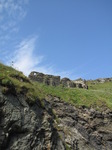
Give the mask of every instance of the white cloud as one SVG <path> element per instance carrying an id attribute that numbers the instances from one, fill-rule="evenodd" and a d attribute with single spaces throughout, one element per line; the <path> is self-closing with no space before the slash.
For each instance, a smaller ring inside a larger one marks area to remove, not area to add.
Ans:
<path id="1" fill-rule="evenodd" d="M 67 77 L 68 73 L 69 72 L 64 71 L 60 72 L 54 69 L 55 67 L 51 64 L 42 65 L 42 64 L 44 61 L 44 57 L 39 55 L 37 55 L 36 48 L 36 43 L 37 37 L 28 38 L 23 40 L 23 41 L 18 44 L 17 45 L 18 40 L 20 40 L 15 33 L 18 33 L 19 29 L 19 25 L 18 25 L 21 20 L 23 20 L 27 13 L 27 9 L 26 6 L 28 5 L 29 1 L 30 0 L 0 0 L 0 44 L 1 60 L 2 58 L 3 62 L 7 62 L 7 64 L 11 65 L 11 62 L 14 61 L 14 67 L 21 71 L 26 75 L 28 75 L 31 71 L 35 71 L 42 72 L 48 74 L 60 75 L 64 76 L 65 74 Z M 12 50 L 16 49 L 15 50 L 15 51 Z M 16 48 L 15 46 L 16 43 Z"/>
<path id="2" fill-rule="evenodd" d="M 0 36 L 6 36 L 8 34 L 9 36 L 9 33 L 11 38 L 13 36 L 10 34 L 15 33 L 17 33 L 19 29 L 19 25 L 18 25 L 21 20 L 23 20 L 27 13 L 27 9 L 26 7 L 29 1 L 30 0 L 0 0 Z"/>
<path id="3" fill-rule="evenodd" d="M 72 73 L 69 71 L 61 71 L 63 72 L 57 71 L 53 68 L 56 68 L 52 65 L 46 64 L 48 65 L 42 65 L 42 63 L 44 60 L 44 56 L 41 56 L 37 54 L 36 47 L 36 43 L 37 37 L 33 37 L 31 38 L 25 39 L 17 45 L 15 49 L 16 49 L 14 53 L 13 52 L 13 56 L 6 58 L 10 61 L 8 61 L 8 65 L 11 65 L 12 60 L 14 63 L 14 68 L 18 69 L 18 70 L 23 72 L 25 75 L 29 75 L 30 72 L 33 71 L 41 72 L 47 74 L 60 75 L 62 77 L 66 77 L 70 75 Z"/>
<path id="4" fill-rule="evenodd" d="M 15 55 L 10 59 L 10 63 L 12 61 L 14 61 L 14 67 L 18 69 L 23 72 L 24 72 L 24 74 L 28 75 L 31 71 L 35 69 L 36 66 L 40 63 L 41 63 L 41 62 L 43 58 L 42 56 L 35 56 L 35 49 L 36 37 L 34 37 L 32 38 L 23 40 L 20 44 L 16 46 L 16 49 L 13 55 Z"/>
<path id="5" fill-rule="evenodd" d="M 3 62 L 7 62 L 7 64 L 11 65 L 11 62 L 14 61 L 14 67 L 21 71 L 26 75 L 28 75 L 31 71 L 35 71 L 42 72 L 48 74 L 60 75 L 64 77 L 65 76 L 67 76 L 71 73 L 68 71 L 63 71 L 61 72 L 54 69 L 55 67 L 52 65 L 46 64 L 48 65 L 42 65 L 43 60 L 44 61 L 43 56 L 37 55 L 36 48 L 36 43 L 37 37 L 28 38 L 23 40 L 23 41 L 18 44 L 17 45 L 18 39 L 18 38 L 16 34 L 14 33 L 18 33 L 19 29 L 19 25 L 18 25 L 21 20 L 23 20 L 27 13 L 27 9 L 26 6 L 28 5 L 29 1 L 30 0 L 0 0 L 0 48 L 1 58 Z M 16 49 L 15 50 L 15 51 L 12 50 Z M 15 46 L 16 43 L 16 48 Z"/>
<path id="6" fill-rule="evenodd" d="M 14 64 L 14 68 L 15 68 L 21 71 L 26 75 L 27 75 L 32 71 L 36 71 L 46 73 L 53 73 L 53 71 L 52 66 L 47 66 L 49 65 L 43 66 L 41 65 L 41 61 L 42 63 L 43 61 L 44 56 L 41 56 L 37 54 L 36 49 L 36 43 L 37 37 L 33 37 L 31 38 L 25 39 L 17 45 L 15 49 L 16 49 L 13 54 L 13 56 L 6 58 L 9 59 L 8 64 L 9 66 L 13 60 Z"/>
<path id="7" fill-rule="evenodd" d="M 30 0 L 0 0 L 0 58 L 5 64 L 9 58 L 10 53 L 13 53 L 14 47 L 15 49 L 15 44 L 17 44 L 19 37 L 18 38 L 17 34 L 19 31 L 19 22 L 23 20 L 27 13 L 27 8 L 29 1 Z M 4 54 L 7 53 L 7 55 Z"/>
<path id="8" fill-rule="evenodd" d="M 23 18 L 25 16 L 26 12 L 24 8 L 27 3 L 28 5 L 29 0 L 17 0 L 19 1 L 11 0 L 0 0 L 0 12 L 4 18 L 6 15 L 13 18 L 13 20 L 16 16 L 17 17 L 16 20 L 19 19 Z M 4 13 L 5 11 L 5 15 Z"/>

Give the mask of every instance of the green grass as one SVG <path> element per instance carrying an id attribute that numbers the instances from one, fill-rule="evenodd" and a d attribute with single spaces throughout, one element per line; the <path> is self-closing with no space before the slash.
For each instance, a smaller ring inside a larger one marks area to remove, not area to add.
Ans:
<path id="1" fill-rule="evenodd" d="M 28 101 L 35 102 L 35 100 L 36 98 L 41 99 L 40 100 L 44 98 L 48 95 L 59 97 L 63 100 L 67 102 L 71 103 L 77 107 L 83 106 L 88 107 L 93 107 L 97 109 L 108 108 L 112 109 L 112 82 L 100 83 L 95 84 L 95 85 L 90 82 L 88 82 L 89 88 L 88 90 L 84 89 L 70 88 L 66 88 L 59 86 L 57 87 L 47 86 L 43 84 L 41 84 L 37 82 L 33 82 L 28 79 L 23 73 L 16 70 L 11 67 L 6 66 L 2 64 L 0 64 L 0 84 L 2 88 L 2 90 L 4 94 L 9 92 L 10 93 L 15 90 L 16 94 L 18 94 L 20 93 L 25 95 L 26 96 Z"/>
<path id="2" fill-rule="evenodd" d="M 105 86 L 103 88 L 99 90 L 99 88 L 97 91 L 97 88 L 93 90 L 93 89 L 86 90 L 86 89 L 69 88 L 65 88 L 58 86 L 60 87 L 54 87 L 43 85 L 39 85 L 42 90 L 45 96 L 46 95 L 52 95 L 58 97 L 59 97 L 63 100 L 67 102 L 71 103 L 78 107 L 80 106 L 91 107 L 91 106 L 95 108 L 99 108 L 99 109 L 103 107 L 104 109 L 104 107 L 108 107 L 108 108 L 112 109 L 112 92 L 110 92 L 110 88 L 109 87 L 109 92 L 108 89 L 106 87 L 107 86 L 107 82 L 105 85 L 105 83 L 101 86 Z M 112 83 L 109 83 L 111 88 L 112 87 Z M 106 88 L 106 90 L 104 89 Z"/>
<path id="3" fill-rule="evenodd" d="M 25 95 L 29 101 L 33 101 L 31 102 L 35 101 L 35 99 L 39 97 L 39 99 L 43 98 L 43 96 L 39 90 L 40 89 L 35 88 L 35 86 L 33 84 L 23 73 L 16 70 L 11 67 L 3 65 L 4 64 L 0 64 L 0 85 L 1 83 L 3 93 L 5 93 L 5 89 L 6 90 L 6 94 L 10 92 L 11 93 L 20 94 L 20 93 Z"/>

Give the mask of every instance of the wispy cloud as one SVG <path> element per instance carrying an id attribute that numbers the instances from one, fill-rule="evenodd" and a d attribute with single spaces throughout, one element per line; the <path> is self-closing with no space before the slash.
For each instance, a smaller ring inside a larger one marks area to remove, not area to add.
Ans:
<path id="1" fill-rule="evenodd" d="M 27 13 L 27 8 L 29 1 L 30 0 L 0 0 L 0 60 L 5 63 L 8 58 L 9 58 L 9 54 L 12 53 L 13 53 L 14 48 L 18 41 L 18 37 L 17 34 L 19 31 L 19 22 L 23 20 L 25 17 Z"/>
<path id="2" fill-rule="evenodd" d="M 10 58 L 10 62 L 13 61 L 14 61 L 14 67 L 20 70 L 21 71 L 22 71 L 27 75 L 33 70 L 35 70 L 36 66 L 40 64 L 43 58 L 43 56 L 36 56 L 35 51 L 35 45 L 37 37 L 33 37 L 31 38 L 25 39 L 19 44 L 14 48 L 16 49 L 13 54 L 14 55 Z"/>
<path id="3" fill-rule="evenodd" d="M 26 14 L 26 10 L 24 9 L 25 5 L 27 5 L 29 1 L 30 0 L 17 0 L 19 1 L 11 0 L 0 0 L 0 13 L 2 17 L 1 18 L 2 20 L 7 17 L 10 18 L 11 21 L 12 18 L 17 20 L 18 18 L 19 20 L 24 18 Z"/>
<path id="4" fill-rule="evenodd" d="M 18 39 L 17 33 L 19 33 L 19 22 L 23 20 L 27 14 L 27 5 L 29 4 L 29 0 L 0 0 L 0 48 L 1 60 L 9 65 L 11 65 L 11 62 L 14 61 L 14 67 L 17 69 L 21 71 L 26 75 L 28 75 L 31 71 L 36 70 L 34 71 L 42 72 L 47 74 L 51 74 L 64 76 L 68 76 L 70 73 L 70 71 L 59 71 L 51 64 L 44 64 L 43 66 L 44 60 L 44 56 L 42 56 L 38 55 L 38 53 L 36 47 L 38 37 L 32 36 L 34 37 L 24 39 L 20 42 L 19 43 L 17 37 Z"/>
<path id="5" fill-rule="evenodd" d="M 20 42 L 18 42 L 18 38 L 17 33 L 19 33 L 19 22 L 23 20 L 27 14 L 27 5 L 29 4 L 29 0 L 0 0 L 0 60 L 10 65 L 13 60 L 14 62 L 14 67 L 19 70 L 23 72 L 26 76 L 27 75 L 32 71 L 36 71 L 41 72 L 48 74 L 59 75 L 62 77 L 71 77 L 75 78 L 77 77 L 73 75 L 75 74 L 73 70 L 64 70 L 60 71 L 58 67 L 58 70 L 56 65 L 55 67 L 54 64 L 46 64 L 45 66 L 44 60 L 44 56 L 42 56 L 38 55 L 38 52 L 36 48 L 38 36 L 32 36 L 34 37 L 24 39 Z M 44 62 L 44 66 L 43 64 Z"/>
<path id="6" fill-rule="evenodd" d="M 13 60 L 14 64 L 14 68 L 15 68 L 21 71 L 26 75 L 30 75 L 28 74 L 32 71 L 42 72 L 46 74 L 60 75 L 62 77 L 69 76 L 71 72 L 69 71 L 61 71 L 61 72 L 54 69 L 56 69 L 53 65 L 45 64 L 47 65 L 42 65 L 42 64 L 44 61 L 44 56 L 40 55 L 42 56 L 38 55 L 38 53 L 36 47 L 36 45 L 38 37 L 34 37 L 36 36 L 29 38 L 25 39 L 18 44 L 15 48 L 15 50 L 13 54 L 9 57 L 6 59 L 9 60 L 7 63 L 9 66 Z"/>
<path id="7" fill-rule="evenodd" d="M 12 38 L 12 33 L 17 33 L 19 29 L 19 26 L 18 25 L 21 20 L 23 20 L 27 13 L 27 11 L 26 7 L 29 1 L 30 0 L 16 0 L 18 1 L 14 0 L 0 0 L 0 37 L 2 38 L 1 41 L 7 41 Z M 6 39 L 7 35 L 10 38 Z"/>

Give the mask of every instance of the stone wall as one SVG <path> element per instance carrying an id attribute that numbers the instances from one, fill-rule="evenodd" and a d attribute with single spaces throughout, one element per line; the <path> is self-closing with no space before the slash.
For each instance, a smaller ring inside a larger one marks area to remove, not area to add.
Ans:
<path id="1" fill-rule="evenodd" d="M 102 83 L 108 82 L 112 82 L 112 78 L 99 78 L 95 80 L 87 80 L 93 84 Z"/>
<path id="2" fill-rule="evenodd" d="M 80 78 L 81 79 L 73 80 L 73 82 L 76 86 L 78 88 L 84 88 L 88 89 L 88 84 L 87 86 L 86 80 L 84 80 Z"/>
<path id="3" fill-rule="evenodd" d="M 75 88 L 76 86 L 76 84 L 68 78 L 64 78 L 62 79 L 61 79 L 60 83 L 65 87 L 70 87 Z"/>
<path id="4" fill-rule="evenodd" d="M 36 72 L 31 72 L 29 76 L 30 79 L 34 81 L 36 81 L 40 83 L 43 83 L 47 85 L 56 86 L 60 85 L 60 76 L 47 75 L 42 73 Z"/>
<path id="5" fill-rule="evenodd" d="M 34 81 L 36 81 L 40 83 L 43 83 L 47 85 L 53 86 L 57 86 L 62 85 L 63 87 L 74 88 L 83 88 L 87 89 L 88 87 L 86 83 L 86 81 L 81 79 L 82 80 L 71 80 L 68 78 L 62 78 L 61 80 L 60 76 L 49 75 L 33 71 L 33 72 L 30 73 L 29 78 Z"/>

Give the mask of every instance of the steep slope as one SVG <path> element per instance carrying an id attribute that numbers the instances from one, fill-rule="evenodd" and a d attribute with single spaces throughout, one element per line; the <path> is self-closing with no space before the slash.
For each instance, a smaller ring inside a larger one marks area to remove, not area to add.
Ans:
<path id="1" fill-rule="evenodd" d="M 5 96 L 0 93 L 0 149 L 3 150 L 32 150 L 57 149 L 65 149 L 65 145 L 58 133 L 56 128 L 55 128 L 53 123 L 54 121 L 54 116 L 52 113 L 52 109 L 47 111 L 43 108 L 42 107 L 39 101 L 37 100 L 35 104 L 31 105 L 30 105 L 25 101 L 25 97 L 22 95 L 15 96 L 11 94 L 12 95 Z"/>
<path id="2" fill-rule="evenodd" d="M 40 100 L 37 96 L 39 91 L 34 89 L 31 82 L 20 72 L 17 71 L 12 68 L 0 64 L 0 95 L 0 149 L 3 150 L 13 150 L 17 149 L 21 150 L 48 149 L 65 149 L 65 145 L 61 139 L 60 138 L 56 129 L 53 124 L 54 120 L 54 113 L 53 115 L 51 108 L 47 111 L 42 104 Z"/>
<path id="3" fill-rule="evenodd" d="M 0 150 L 65 150 L 69 149 L 74 150 L 112 150 L 112 95 L 111 93 L 112 89 L 111 82 L 98 85 L 88 84 L 90 85 L 88 90 L 82 89 L 72 89 L 68 88 L 47 86 L 43 84 L 36 83 L 31 81 L 20 72 L 10 67 L 5 66 L 2 64 L 0 64 Z"/>
<path id="4" fill-rule="evenodd" d="M 57 128 L 60 132 L 60 135 L 62 132 L 62 136 L 65 140 L 66 144 L 68 144 L 69 147 L 74 150 L 111 150 L 112 148 L 112 111 L 108 109 L 104 111 L 101 112 L 96 110 L 92 108 L 88 108 L 84 107 L 77 108 L 72 105 L 65 102 L 56 97 L 48 96 L 46 99 L 48 100 L 51 107 L 55 113 L 57 117 Z"/>

